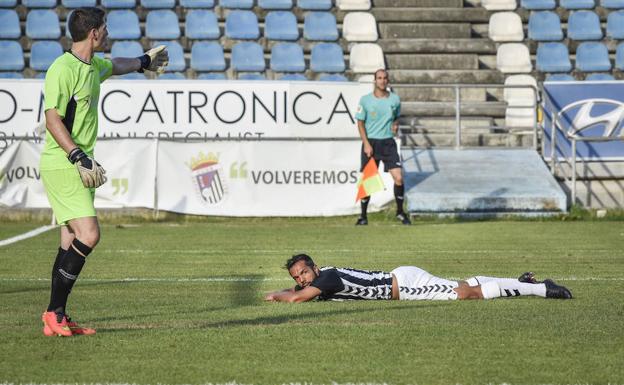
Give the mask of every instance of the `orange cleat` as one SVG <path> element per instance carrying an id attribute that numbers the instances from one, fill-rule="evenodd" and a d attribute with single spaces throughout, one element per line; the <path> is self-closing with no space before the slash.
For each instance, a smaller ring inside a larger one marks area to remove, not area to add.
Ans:
<path id="1" fill-rule="evenodd" d="M 65 317 L 62 318 L 61 322 L 57 322 L 57 316 L 55 312 L 51 311 L 43 312 L 42 319 L 44 326 L 43 331 L 45 336 L 49 336 L 56 335 L 68 337 L 73 335 Z"/>
<path id="2" fill-rule="evenodd" d="M 96 334 L 96 330 L 92 328 L 83 327 L 79 325 L 74 321 L 72 321 L 70 317 L 64 316 L 63 320 L 64 320 L 71 331 L 73 335 L 91 335 Z M 53 336 L 55 333 L 46 324 L 43 329 L 44 335 L 49 336 Z"/>

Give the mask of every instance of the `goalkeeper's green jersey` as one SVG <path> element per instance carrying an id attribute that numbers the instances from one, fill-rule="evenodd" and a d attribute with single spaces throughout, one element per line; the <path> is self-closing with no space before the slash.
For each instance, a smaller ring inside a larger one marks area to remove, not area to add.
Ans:
<path id="1" fill-rule="evenodd" d="M 54 61 L 47 71 L 45 82 L 45 110 L 56 109 L 76 145 L 89 155 L 93 155 L 98 129 L 98 111 L 100 83 L 112 75 L 112 62 L 94 55 L 90 64 L 83 61 L 70 52 L 66 52 Z M 47 130 L 46 135 L 46 142 L 41 157 L 40 169 L 48 170 L 70 168 L 74 167 L 67 159 L 67 155 Z"/>

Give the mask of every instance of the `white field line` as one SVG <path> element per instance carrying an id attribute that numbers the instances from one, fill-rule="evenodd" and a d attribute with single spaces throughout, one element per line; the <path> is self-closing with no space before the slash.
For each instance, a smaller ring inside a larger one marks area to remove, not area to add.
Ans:
<path id="1" fill-rule="evenodd" d="M 106 283 L 131 283 L 135 282 L 158 283 L 209 283 L 232 282 L 269 282 L 292 281 L 292 279 L 287 277 L 281 278 L 269 278 L 223 277 L 176 278 L 138 277 L 128 277 L 104 279 L 94 278 L 84 278 L 80 277 L 80 282 Z M 624 277 L 579 277 L 571 276 L 569 277 L 553 277 L 558 281 L 596 281 L 600 282 L 607 281 L 624 281 Z M 22 278 L 17 277 L 0 277 L 0 282 L 49 282 L 51 278 L 24 277 Z M 461 280 L 466 278 L 448 277 L 449 280 Z"/>
<path id="2" fill-rule="evenodd" d="M 56 225 L 46 225 L 19 235 L 4 240 L 0 240 L 0 247 L 4 246 L 24 240 L 36 236 L 52 229 L 56 227 Z"/>

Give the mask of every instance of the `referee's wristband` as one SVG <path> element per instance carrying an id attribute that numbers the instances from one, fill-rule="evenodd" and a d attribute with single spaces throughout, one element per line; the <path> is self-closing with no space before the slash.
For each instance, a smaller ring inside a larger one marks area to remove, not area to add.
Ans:
<path id="1" fill-rule="evenodd" d="M 149 55 L 145 54 L 137 58 L 140 60 L 141 66 L 139 70 L 137 72 L 141 73 L 145 72 L 143 71 L 148 68 L 151 63 L 151 59 Z"/>

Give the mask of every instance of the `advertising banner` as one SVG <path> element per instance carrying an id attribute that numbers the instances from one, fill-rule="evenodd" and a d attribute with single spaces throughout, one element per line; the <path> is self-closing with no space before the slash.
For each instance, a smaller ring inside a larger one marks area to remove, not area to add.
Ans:
<path id="1" fill-rule="evenodd" d="M 215 141 L 203 143 L 184 143 L 144 139 L 99 140 L 96 148 L 95 157 L 107 171 L 108 182 L 96 190 L 95 207 L 101 208 L 144 207 L 189 214 L 233 216 L 325 216 L 355 214 L 359 212 L 359 205 L 355 201 L 360 173 L 359 157 L 361 142 L 357 140 L 311 141 L 282 140 L 242 141 Z M 45 208 L 49 206 L 40 178 L 39 161 L 43 145 L 25 141 L 17 141 L 0 156 L 0 205 L 15 208 Z M 381 173 L 387 190 L 373 194 L 369 211 L 376 211 L 393 200 L 392 179 L 388 173 Z"/>
<path id="2" fill-rule="evenodd" d="M 99 101 L 99 136 L 131 138 L 222 139 L 246 139 L 291 137 L 306 138 L 329 138 L 358 137 L 355 115 L 359 98 L 372 90 L 370 84 L 324 82 L 242 81 L 186 80 L 179 81 L 155 80 L 106 80 L 101 86 Z M 34 129 L 44 120 L 43 80 L 31 79 L 1 79 L 0 84 L 0 142 L 6 142 L 17 136 L 32 136 Z"/>
<path id="3" fill-rule="evenodd" d="M 552 149 L 551 134 L 553 125 L 556 125 L 555 152 L 557 158 L 572 158 L 572 138 L 577 138 L 576 151 L 578 157 L 587 160 L 624 160 L 624 82 L 620 81 L 584 82 L 544 82 L 544 88 L 545 96 L 543 153 L 545 158 L 552 159 Z"/>
<path id="4" fill-rule="evenodd" d="M 360 163 L 359 157 L 361 142 L 355 140 L 341 141 L 265 141 L 257 142 L 219 142 L 190 144 L 163 142 L 159 143 L 158 178 L 158 209 L 176 212 L 206 215 L 243 216 L 324 216 L 354 214 L 359 212 L 359 204 L 355 203 Z M 383 173 L 386 190 L 373 195 L 370 206 L 374 212 L 393 199 L 392 180 L 388 173 Z"/>

